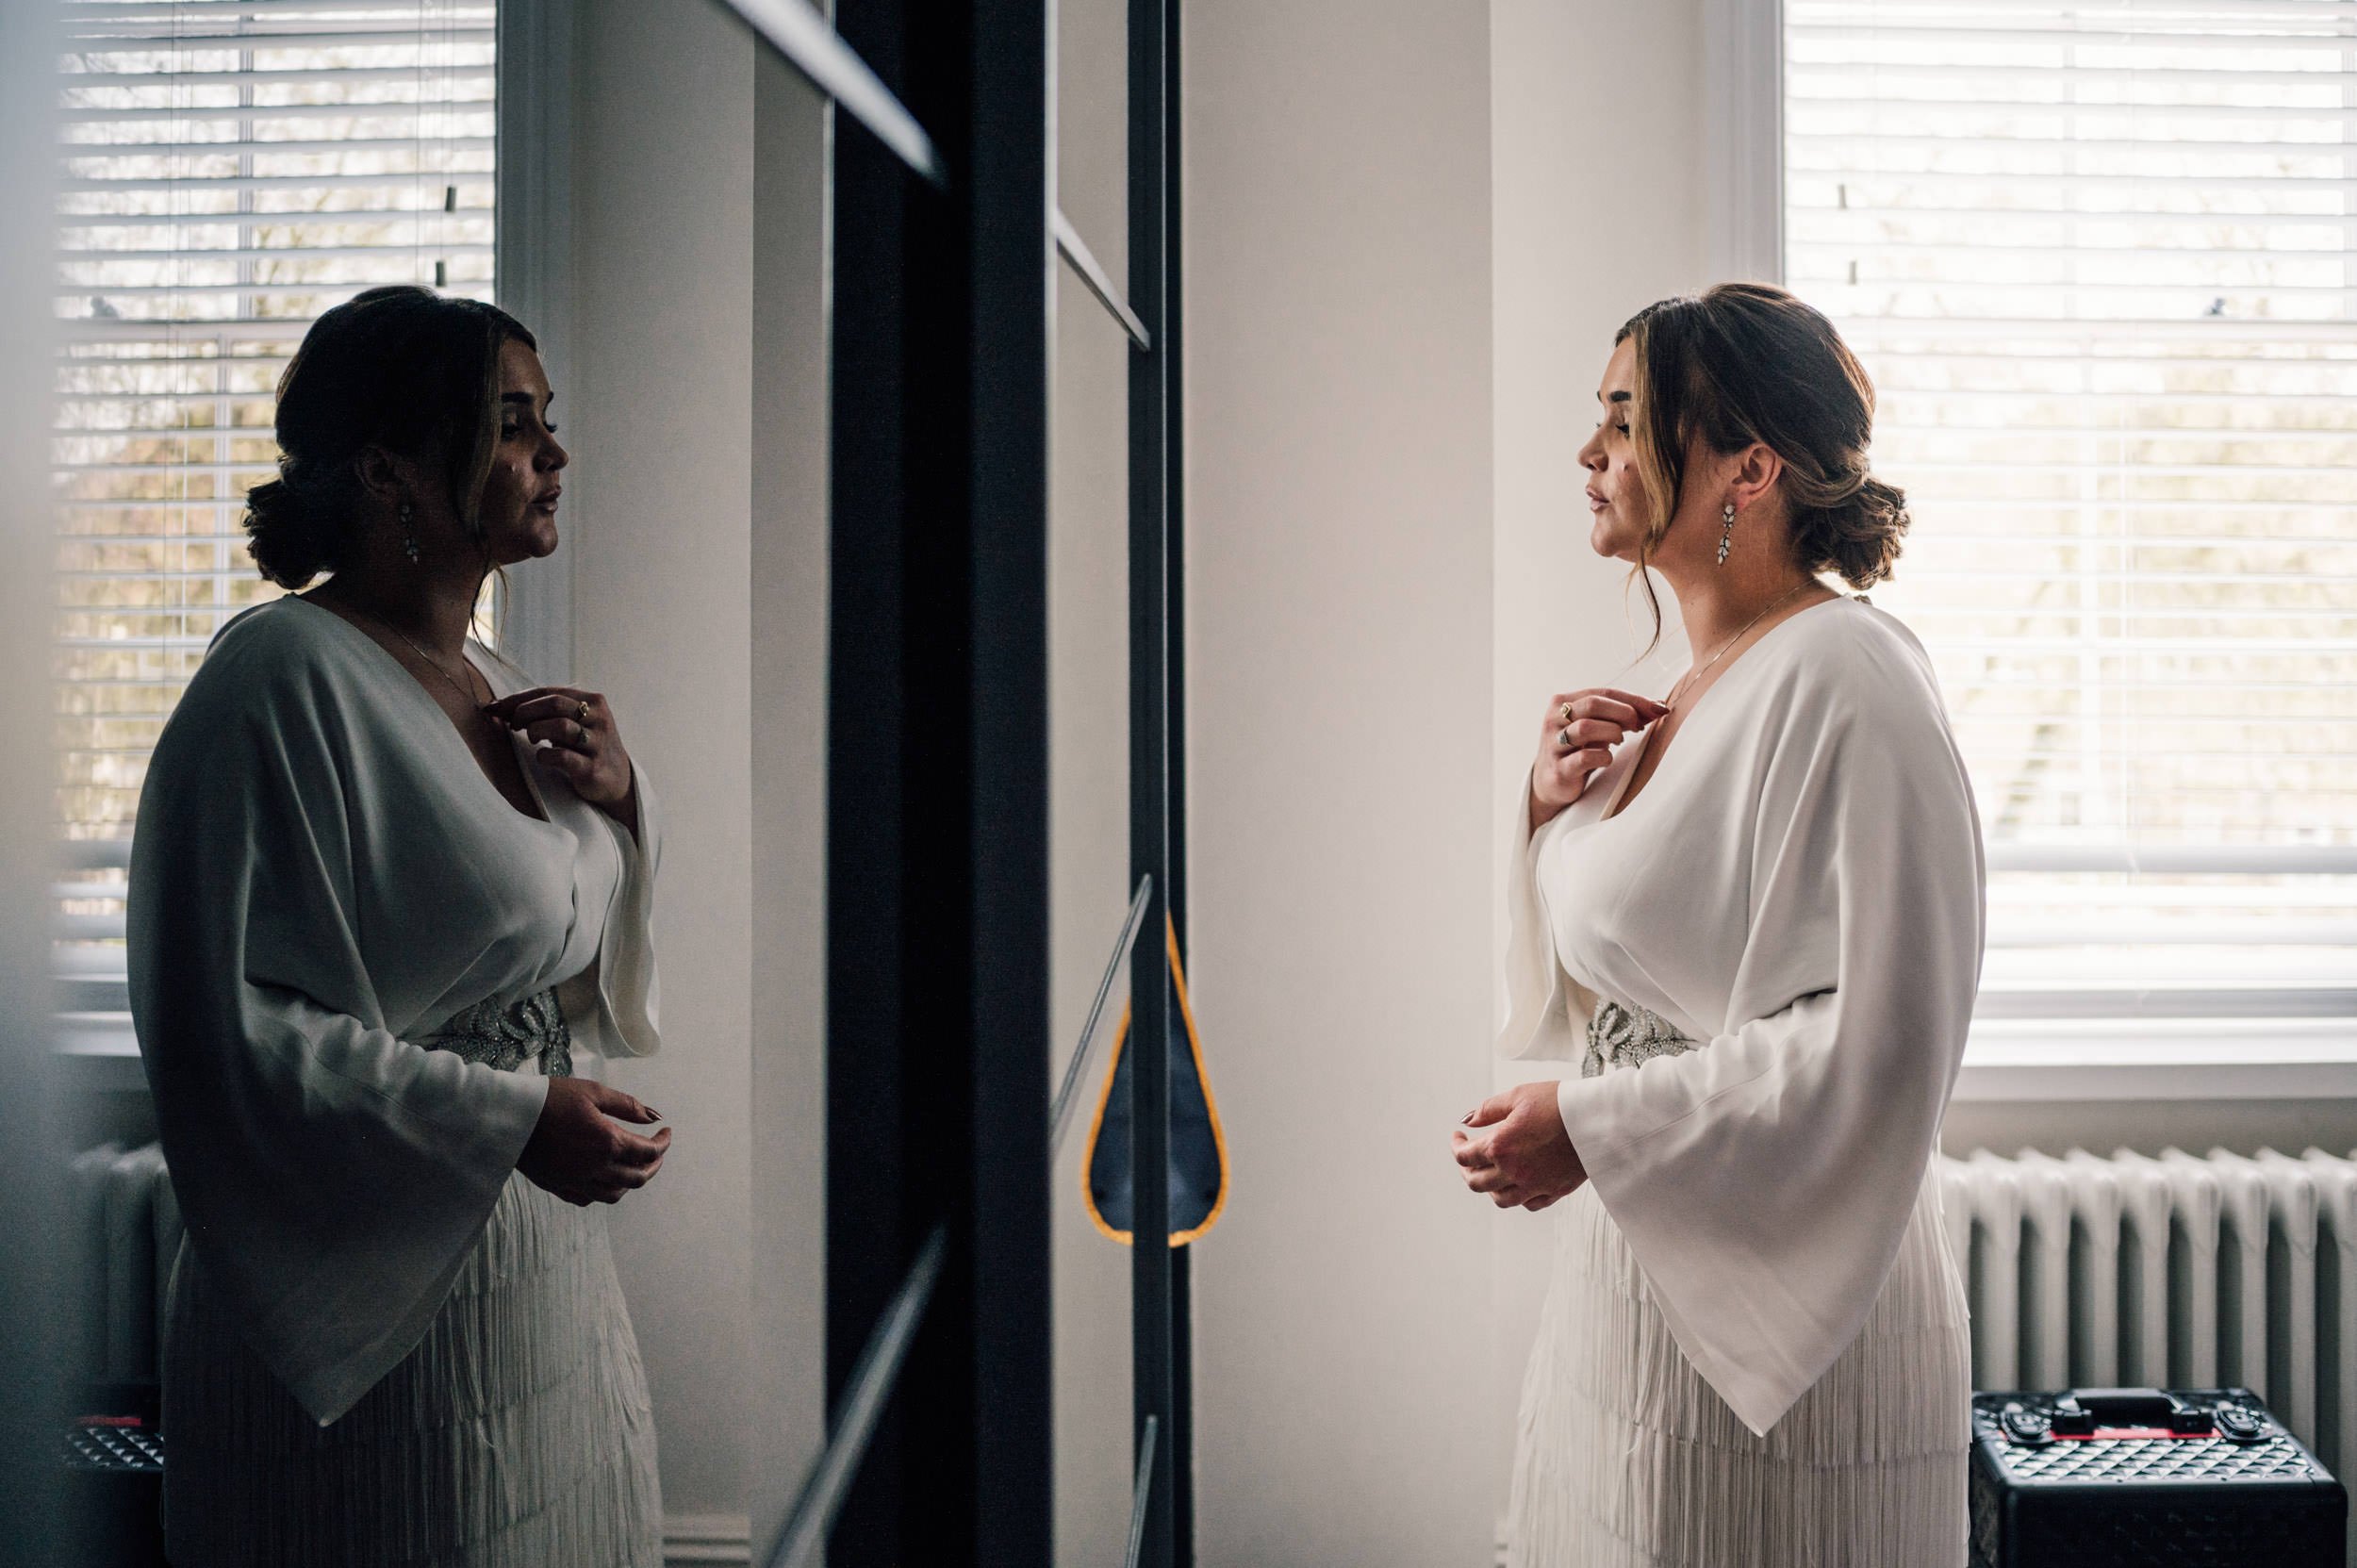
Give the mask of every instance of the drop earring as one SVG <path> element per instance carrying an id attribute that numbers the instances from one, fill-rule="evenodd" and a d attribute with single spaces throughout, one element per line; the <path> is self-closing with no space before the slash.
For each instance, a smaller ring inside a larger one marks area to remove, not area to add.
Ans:
<path id="1" fill-rule="evenodd" d="M 399 505 L 397 514 L 402 533 L 402 549 L 409 561 L 413 566 L 420 561 L 420 548 L 414 530 L 414 509 L 411 503 L 404 500 Z"/>
<path id="2" fill-rule="evenodd" d="M 1722 532 L 1717 553 L 1717 565 L 1722 569 L 1731 548 L 1731 534 L 1737 512 L 1735 504 L 1730 500 L 1722 506 Z"/>

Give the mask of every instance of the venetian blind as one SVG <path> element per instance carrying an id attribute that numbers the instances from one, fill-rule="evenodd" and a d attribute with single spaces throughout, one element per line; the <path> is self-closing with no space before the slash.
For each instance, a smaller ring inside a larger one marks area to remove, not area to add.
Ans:
<path id="1" fill-rule="evenodd" d="M 493 281 L 494 6 L 424 0 L 65 0 L 58 305 L 63 342 L 54 448 L 59 535 L 58 661 L 58 818 L 70 850 L 59 954 L 71 1046 L 123 1028 L 121 867 L 150 748 L 214 633 L 232 614 L 280 591 L 258 577 L 239 525 L 244 490 L 272 474 L 274 383 L 308 324 L 327 308 L 375 283 L 417 282 L 489 299 Z"/>
<path id="2" fill-rule="evenodd" d="M 1914 627 L 1934 654 L 1974 778 L 1990 850 L 1990 946 L 1977 1037 L 2221 1038 L 2245 1031 L 2349 1042 L 2357 1003 L 2357 7 L 2347 0 L 2144 0 L 2072 6 L 2013 0 L 1789 0 L 1786 8 L 1786 281 L 1835 320 L 1877 382 L 1876 467 L 1909 492 L 1915 522 L 1896 581 L 1873 596 Z"/>

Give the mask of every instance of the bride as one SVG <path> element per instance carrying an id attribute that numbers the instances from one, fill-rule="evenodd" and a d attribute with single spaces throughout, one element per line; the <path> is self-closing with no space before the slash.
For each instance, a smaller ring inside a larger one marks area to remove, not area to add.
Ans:
<path id="1" fill-rule="evenodd" d="M 1622 328 L 1603 377 L 1601 423 L 1583 450 L 1595 552 L 1658 571 L 1676 594 L 1695 663 L 1662 701 L 1604 686 L 1560 694 L 1550 704 L 1516 837 L 1505 1055 L 1578 1060 L 1577 1077 L 1521 1085 L 1480 1105 L 1451 1140 L 1467 1186 L 1503 1207 L 1557 1211 L 1558 1263 L 1525 1385 L 1511 1495 L 1508 1560 L 1515 1568 L 1957 1567 L 1965 1561 L 1970 1340 L 1960 1279 L 1944 1245 L 1933 1153 L 1973 1005 L 1983 944 L 1984 872 L 1977 815 L 1927 657 L 1903 622 L 1820 581 L 1828 572 L 1861 589 L 1889 575 L 1908 520 L 1900 491 L 1868 474 L 1871 385 L 1826 319 L 1780 289 L 1727 285 L 1649 307 Z"/>
<path id="2" fill-rule="evenodd" d="M 187 1237 L 172 1270 L 163 1356 L 166 1547 L 178 1567 L 659 1568 L 661 1503 L 651 1406 L 602 1211 L 657 1176 L 672 1138 L 650 1106 L 595 1078 L 596 1062 L 660 1046 L 651 908 L 662 841 L 654 794 L 599 693 L 543 685 L 466 633 L 486 572 L 553 551 L 565 452 L 549 421 L 550 390 L 530 332 L 493 306 L 402 285 L 366 290 L 314 322 L 279 386 L 280 476 L 250 492 L 246 524 L 261 573 L 290 592 L 233 616 L 218 633 L 152 753 L 132 850 L 128 956 L 133 1015 Z"/>

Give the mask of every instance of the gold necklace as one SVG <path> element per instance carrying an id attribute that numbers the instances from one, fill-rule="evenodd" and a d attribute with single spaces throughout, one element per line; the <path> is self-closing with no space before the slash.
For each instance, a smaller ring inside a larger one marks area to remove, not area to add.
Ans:
<path id="1" fill-rule="evenodd" d="M 444 666 L 413 638 L 396 625 L 354 602 L 343 601 L 347 607 L 389 631 L 405 643 L 472 706 L 480 708 L 482 704 L 470 685 L 462 683 Z"/>
<path id="2" fill-rule="evenodd" d="M 1679 695 L 1687 686 L 1718 661 L 1738 640 L 1769 614 L 1819 585 L 1813 581 L 1804 583 L 1766 606 L 1734 634 L 1722 641 L 1717 650 L 1700 665 L 1693 667 L 1673 689 L 1672 696 L 1664 704 L 1665 710 L 1674 706 Z"/>

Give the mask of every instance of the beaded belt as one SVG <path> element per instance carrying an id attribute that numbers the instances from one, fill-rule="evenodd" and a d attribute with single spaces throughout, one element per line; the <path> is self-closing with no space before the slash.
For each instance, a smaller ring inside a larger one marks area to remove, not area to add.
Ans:
<path id="1" fill-rule="evenodd" d="M 419 1043 L 431 1048 L 450 1050 L 469 1061 L 504 1071 L 515 1071 L 535 1056 L 540 1057 L 546 1077 L 571 1077 L 570 1035 L 553 986 L 509 1003 L 491 998 L 458 1013 Z"/>
<path id="2" fill-rule="evenodd" d="M 1695 1048 L 1702 1043 L 1681 1034 L 1673 1024 L 1655 1013 L 1601 998 L 1587 1026 L 1587 1049 L 1580 1067 L 1581 1078 L 1598 1077 L 1610 1068 L 1632 1067 L 1658 1056 L 1679 1054 Z"/>

